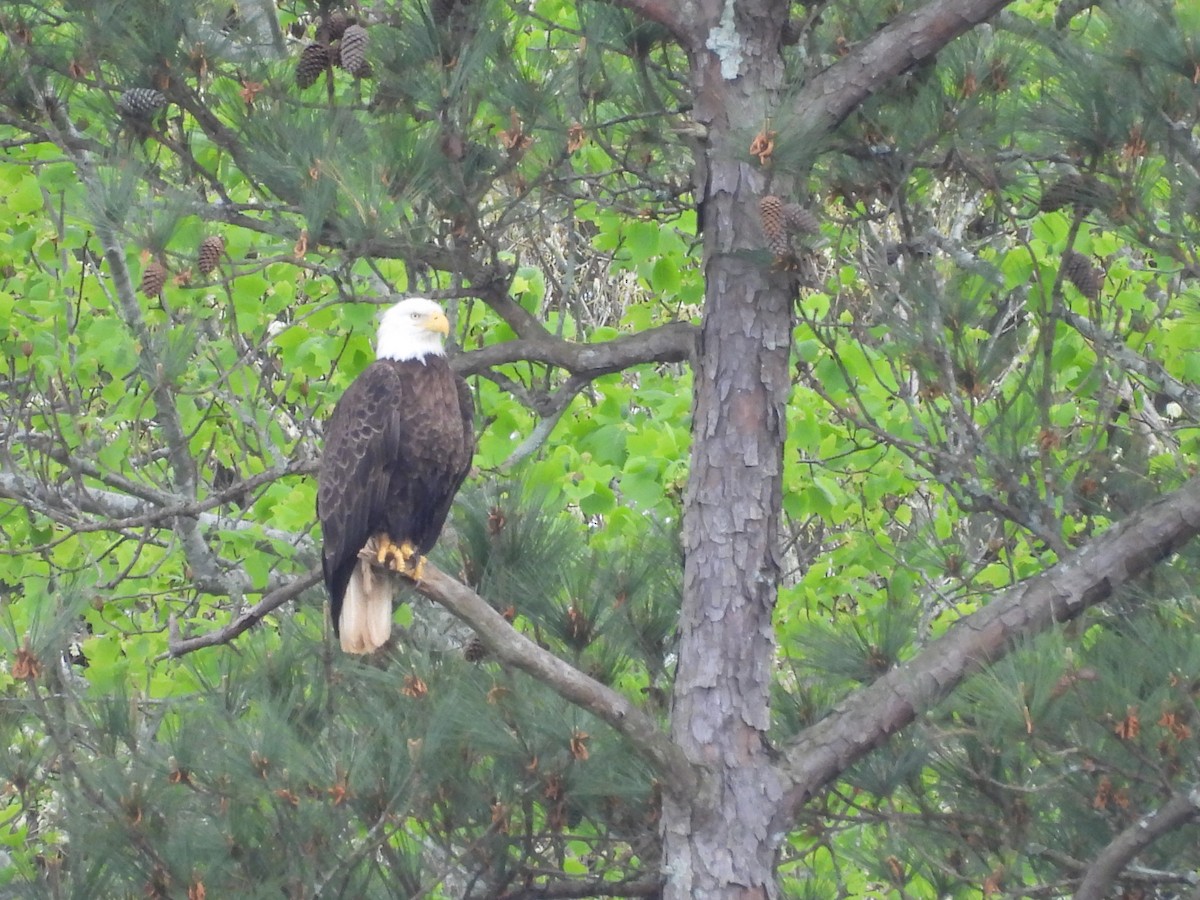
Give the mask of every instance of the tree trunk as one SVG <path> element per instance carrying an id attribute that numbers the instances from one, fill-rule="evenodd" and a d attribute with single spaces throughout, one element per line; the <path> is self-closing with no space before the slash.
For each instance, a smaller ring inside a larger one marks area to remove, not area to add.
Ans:
<path id="1" fill-rule="evenodd" d="M 705 774 L 697 796 L 664 799 L 665 897 L 670 899 L 776 897 L 773 871 L 779 836 L 770 834 L 769 825 L 784 788 L 766 753 L 773 652 L 772 614 L 778 590 L 777 528 L 781 497 L 785 408 L 788 396 L 792 293 L 788 276 L 774 272 L 763 238 L 757 203 L 765 188 L 763 170 L 749 152 L 750 140 L 765 127 L 783 75 L 777 46 L 787 7 L 779 2 L 710 3 L 691 46 L 696 119 L 709 130 L 703 159 L 698 160 L 697 198 L 703 215 L 706 303 L 695 365 L 691 469 L 684 513 L 685 566 L 680 650 L 671 723 L 673 739 Z"/>

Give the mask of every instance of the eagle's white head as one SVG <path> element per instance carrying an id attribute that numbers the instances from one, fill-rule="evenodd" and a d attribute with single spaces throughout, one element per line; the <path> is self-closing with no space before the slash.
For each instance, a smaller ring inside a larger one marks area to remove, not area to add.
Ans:
<path id="1" fill-rule="evenodd" d="M 389 359 L 398 361 L 415 360 L 423 361 L 429 355 L 444 356 L 443 340 L 449 333 L 449 322 L 442 308 L 435 302 L 425 298 L 416 297 L 403 300 L 386 310 L 381 319 L 378 331 L 376 354 L 378 359 Z"/>

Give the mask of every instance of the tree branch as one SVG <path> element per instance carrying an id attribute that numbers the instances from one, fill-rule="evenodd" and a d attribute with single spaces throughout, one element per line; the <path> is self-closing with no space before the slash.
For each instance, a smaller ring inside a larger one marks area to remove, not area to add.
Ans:
<path id="1" fill-rule="evenodd" d="M 454 368 L 463 376 L 478 374 L 493 367 L 514 362 L 538 362 L 562 368 L 573 374 L 584 374 L 595 377 L 641 364 L 683 362 L 689 359 L 699 330 L 690 323 L 676 322 L 595 344 L 574 343 L 549 336 L 519 339 L 492 345 L 456 356 L 453 362 Z"/>
<path id="2" fill-rule="evenodd" d="M 926 646 L 918 655 L 845 699 L 829 716 L 800 733 L 786 749 L 784 771 L 792 785 L 777 813 L 775 825 L 786 830 L 800 805 L 847 768 L 954 691 L 967 676 L 1005 656 L 1019 639 L 1032 637 L 1102 601 L 1178 549 L 1200 531 L 1200 478 L 1194 478 L 1174 493 L 1168 494 L 1121 522 L 1039 576 L 1008 589 L 978 611 L 959 620 L 944 636 Z"/>
<path id="3" fill-rule="evenodd" d="M 688 21 L 678 0 L 610 0 L 614 6 L 626 8 L 647 19 L 665 26 L 679 42 L 684 42 L 689 38 Z"/>
<path id="4" fill-rule="evenodd" d="M 176 618 L 172 615 L 169 621 L 169 648 L 166 657 L 177 658 L 199 649 L 229 642 L 258 623 L 281 605 L 299 596 L 306 590 L 322 580 L 321 567 L 315 567 L 289 584 L 269 592 L 254 606 L 240 614 L 222 628 L 193 637 L 185 638 L 180 635 Z"/>
<path id="5" fill-rule="evenodd" d="M 1193 422 L 1200 421 L 1200 391 L 1174 378 L 1158 363 L 1140 355 L 1115 336 L 1106 333 L 1090 321 L 1068 309 L 1063 309 L 1062 319 L 1088 341 L 1102 349 L 1128 371 L 1136 374 L 1156 385 L 1167 398 L 1178 403 Z"/>
<path id="6" fill-rule="evenodd" d="M 150 525 L 169 526 L 169 521 L 180 516 L 195 517 L 201 527 L 234 530 L 257 530 L 265 537 L 295 544 L 298 537 L 296 533 L 272 528 L 253 521 L 228 518 L 205 510 L 210 504 L 177 497 L 172 504 L 164 506 L 144 502 L 133 496 L 117 492 L 95 489 L 67 497 L 36 480 L 18 473 L 0 470 L 0 499 L 12 500 L 56 522 L 78 531 L 119 531 Z M 100 517 L 108 521 L 100 523 L 81 523 L 80 512 Z"/>
<path id="7" fill-rule="evenodd" d="M 1074 896 L 1076 900 L 1103 900 L 1124 867 L 1154 841 L 1200 815 L 1200 787 L 1194 787 L 1185 794 L 1174 794 L 1163 806 L 1129 826 L 1107 845 L 1091 863 Z"/>
<path id="8" fill-rule="evenodd" d="M 180 418 L 175 387 L 161 373 L 165 369 L 153 349 L 155 345 L 138 301 L 133 282 L 115 226 L 104 212 L 92 216 L 92 224 L 110 272 L 114 307 L 126 327 L 138 342 L 141 373 L 150 389 L 157 422 L 164 435 L 172 485 L 178 493 L 192 500 L 198 497 L 198 478 L 195 461 L 191 454 L 188 435 Z M 243 594 L 249 587 L 248 578 L 238 576 L 239 570 L 224 570 L 199 530 L 198 519 L 188 516 L 177 516 L 172 524 L 199 585 L 233 596 Z M 35 86 L 41 107 L 57 112 L 51 117 L 56 133 L 75 139 L 57 141 L 73 164 L 80 180 L 92 197 L 102 196 L 99 175 L 90 153 L 77 147 L 80 135 L 61 109 L 46 102 Z"/>
<path id="9" fill-rule="evenodd" d="M 545 443 L 563 414 L 570 406 L 573 400 L 588 384 L 590 380 L 584 376 L 573 375 L 564 386 L 552 395 L 537 409 L 540 419 L 530 433 L 509 455 L 499 466 L 500 471 L 507 472 L 532 455 Z"/>
<path id="10" fill-rule="evenodd" d="M 190 500 L 178 494 L 162 490 L 100 467 L 92 461 L 71 453 L 66 447 L 55 444 L 48 435 L 35 433 L 0 433 L 0 440 L 17 439 L 27 447 L 32 447 L 73 474 L 93 479 L 113 490 L 98 489 L 89 485 L 76 484 L 71 500 L 77 507 L 106 517 L 107 521 L 96 523 L 70 523 L 75 532 L 96 531 L 112 531 L 158 524 L 177 516 L 196 516 L 227 504 L 255 489 L 292 475 L 316 475 L 319 463 L 314 459 L 293 459 L 272 468 L 241 479 L 233 484 L 210 493 L 202 499 Z M 42 480 L 24 478 L 6 471 L 0 461 L 0 497 L 38 499 L 44 502 L 60 496 Z M 88 504 L 86 500 L 94 492 L 100 498 L 96 504 Z M 60 507 L 65 510 L 69 504 L 63 502 Z M 208 516 L 210 525 L 214 517 Z"/>
<path id="11" fill-rule="evenodd" d="M 542 886 L 523 886 L 513 891 L 508 891 L 498 896 L 498 900 L 572 900 L 579 898 L 613 898 L 662 897 L 662 878 L 653 878 L 620 882 L 595 880 L 575 882 L 565 881 L 552 883 Z"/>
<path id="12" fill-rule="evenodd" d="M 656 722 L 624 696 L 584 674 L 517 631 L 478 594 L 438 569 L 426 559 L 423 579 L 415 584 L 418 591 L 441 605 L 474 629 L 487 647 L 499 660 L 536 678 L 568 701 L 595 715 L 628 739 L 635 750 L 653 765 L 667 792 L 684 799 L 696 791 L 698 776 L 680 750 Z"/>
<path id="13" fill-rule="evenodd" d="M 823 135 L 831 131 L 872 94 L 898 75 L 934 55 L 951 41 L 985 21 L 1007 6 L 1013 0 L 933 0 L 925 5 L 899 16 L 840 60 L 812 79 L 805 87 L 790 114 L 805 134 Z"/>

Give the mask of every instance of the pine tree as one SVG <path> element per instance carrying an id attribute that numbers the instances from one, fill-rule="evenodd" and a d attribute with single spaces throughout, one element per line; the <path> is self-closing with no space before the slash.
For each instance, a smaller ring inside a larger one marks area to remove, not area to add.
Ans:
<path id="1" fill-rule="evenodd" d="M 1179 895 L 1200 863 L 1185 824 L 1195 816 L 1196 523 L 1195 252 L 1200 174 L 1192 148 L 1200 24 L 1186 3 L 1022 4 L 993 0 L 823 5 L 570 2 L 531 10 L 498 1 L 223 7 L 134 3 L 21 5 L 0 13 L 6 241 L 0 241 L 0 599 L 6 705 L 0 728 L 5 889 L 55 896 L 740 896 Z M 341 656 L 325 622 L 312 476 L 329 410 L 370 358 L 374 314 L 392 294 L 432 294 L 449 310 L 453 366 L 471 378 L 481 415 L 476 471 L 422 581 L 400 600 L 393 645 L 365 661 Z"/>

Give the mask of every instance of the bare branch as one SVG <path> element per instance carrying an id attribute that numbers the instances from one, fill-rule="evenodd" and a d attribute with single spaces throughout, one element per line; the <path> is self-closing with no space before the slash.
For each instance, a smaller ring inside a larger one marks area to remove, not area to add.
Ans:
<path id="1" fill-rule="evenodd" d="M 88 524 L 76 523 L 72 527 L 77 531 L 113 531 L 150 524 L 157 525 L 175 516 L 195 516 L 226 504 L 254 489 L 291 475 L 315 475 L 319 465 L 316 459 L 292 459 L 272 468 L 241 479 L 225 488 L 210 493 L 201 500 L 189 500 L 175 493 L 167 492 L 125 476 L 102 468 L 94 462 L 74 454 L 45 434 L 15 432 L 11 434 L 0 432 L 1 438 L 18 440 L 26 446 L 34 447 L 46 457 L 57 462 L 70 472 L 93 479 L 117 492 L 100 491 L 100 495 L 110 499 L 128 495 L 121 500 L 105 499 L 95 511 L 103 510 L 109 521 Z M 19 500 L 15 492 L 18 477 L 6 473 L 0 467 L 0 495 Z M 75 491 L 72 499 L 84 498 L 95 489 L 88 486 Z M 50 488 L 37 490 L 37 495 L 46 498 L 56 495 Z M 132 503 L 132 498 L 140 498 L 145 504 Z M 24 489 L 32 493 L 26 480 Z"/>
<path id="2" fill-rule="evenodd" d="M 662 881 L 658 878 L 650 880 L 639 880 L 622 882 L 606 881 L 557 882 L 541 886 L 523 886 L 516 890 L 499 895 L 499 900 L 539 900 L 573 900 L 573 898 L 613 898 L 658 897 L 662 896 Z"/>
<path id="3" fill-rule="evenodd" d="M 1034 636 L 1102 601 L 1200 534 L 1200 477 L 1122 521 L 1039 576 L 1008 589 L 978 611 L 959 620 L 944 636 L 926 646 L 918 655 L 847 698 L 829 716 L 802 732 L 787 748 L 785 770 L 793 785 L 777 814 L 777 826 L 786 828 L 799 806 L 840 773 L 954 691 L 966 677 L 1006 655 L 1017 640 Z"/>
<path id="4" fill-rule="evenodd" d="M 1188 793 L 1174 795 L 1160 808 L 1130 825 L 1111 841 L 1091 863 L 1075 894 L 1075 900 L 1100 900 L 1109 895 L 1109 890 L 1123 868 L 1157 839 L 1183 825 L 1200 815 L 1200 787 L 1193 787 Z"/>
<path id="5" fill-rule="evenodd" d="M 537 424 L 526 438 L 510 453 L 508 457 L 499 467 L 500 471 L 507 472 L 537 451 L 548 439 L 554 428 L 577 394 L 586 387 L 590 379 L 579 376 L 572 376 L 563 387 L 549 397 L 538 411 L 540 418 Z"/>
<path id="6" fill-rule="evenodd" d="M 1176 402 L 1183 408 L 1191 421 L 1200 421 L 1200 391 L 1174 378 L 1158 363 L 1140 355 L 1114 336 L 1107 334 L 1090 321 L 1068 309 L 1062 311 L 1063 320 L 1091 343 L 1101 348 L 1125 369 L 1140 376 L 1158 387 L 1167 398 Z"/>
<path id="7" fill-rule="evenodd" d="M 556 366 L 574 374 L 585 374 L 595 377 L 641 364 L 683 362 L 690 358 L 698 330 L 690 323 L 676 322 L 595 344 L 574 343 L 549 336 L 520 339 L 497 344 L 463 354 L 455 358 L 454 367 L 462 375 L 478 374 L 489 368 L 513 362 L 538 362 Z"/>
<path id="8" fill-rule="evenodd" d="M 478 296 L 522 338 L 531 339 L 545 339 L 551 336 L 541 321 L 517 302 L 509 293 L 510 274 L 506 273 L 501 276 L 494 275 L 487 281 L 475 280 L 471 293 Z"/>
<path id="9" fill-rule="evenodd" d="M 187 501 L 179 497 L 168 497 L 168 505 L 160 506 L 123 493 L 94 489 L 68 497 L 31 477 L 12 472 L 0 470 L 0 498 L 12 500 L 67 527 L 81 531 L 109 530 L 118 532 L 126 529 L 162 523 L 165 528 L 171 519 L 181 516 L 195 517 L 201 527 L 234 530 L 256 530 L 268 538 L 295 544 L 298 538 L 296 533 L 271 528 L 246 519 L 234 519 L 204 511 L 209 505 L 204 502 Z M 101 517 L 102 522 L 83 522 L 80 514 Z"/>
<path id="10" fill-rule="evenodd" d="M 198 496 L 198 477 L 187 434 L 183 426 L 176 403 L 176 393 L 168 379 L 160 374 L 165 368 L 152 349 L 155 345 L 138 302 L 123 248 L 112 223 L 101 214 L 93 217 L 93 225 L 110 272 L 114 304 L 124 323 L 137 340 L 140 350 L 140 364 L 151 390 L 158 423 L 165 437 L 167 457 L 172 473 L 172 484 L 179 493 L 192 500 Z M 179 516 L 174 519 L 174 529 L 180 540 L 198 583 L 231 595 L 239 595 L 249 587 L 248 581 L 240 570 L 224 570 L 201 534 L 195 517 Z M 80 134 L 60 110 L 53 120 L 56 132 L 74 139 L 58 141 L 75 167 L 81 181 L 93 195 L 100 196 L 100 180 L 90 153 L 77 146 Z M 42 107 L 50 109 L 44 97 L 39 97 Z"/>
<path id="11" fill-rule="evenodd" d="M 427 560 L 424 569 L 424 578 L 415 585 L 418 591 L 443 606 L 474 629 L 488 649 L 503 663 L 525 672 L 545 684 L 565 699 L 600 718 L 629 740 L 634 749 L 653 765 L 667 791 L 682 799 L 694 794 L 698 781 L 696 773 L 681 751 L 655 721 L 624 696 L 584 674 L 517 631 L 478 594 L 438 569 Z"/>

